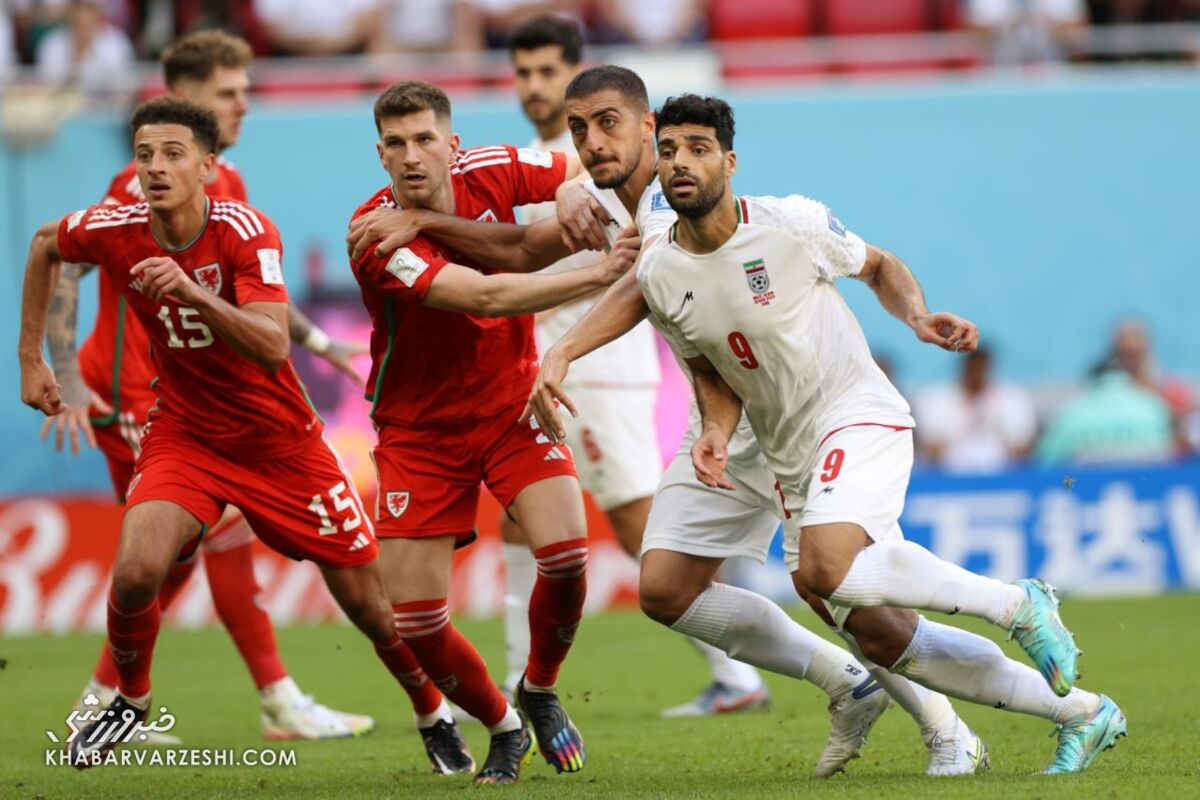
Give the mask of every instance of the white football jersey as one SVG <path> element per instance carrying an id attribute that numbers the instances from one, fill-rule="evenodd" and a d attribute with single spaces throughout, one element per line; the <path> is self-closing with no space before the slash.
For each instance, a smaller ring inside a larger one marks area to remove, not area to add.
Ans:
<path id="1" fill-rule="evenodd" d="M 661 377 L 652 328 L 648 323 L 642 323 L 624 336 L 574 362 L 565 382 L 566 386 L 612 386 L 624 388 L 657 387 Z M 577 323 L 595 302 L 595 298 L 586 298 L 556 308 L 537 324 L 535 331 L 539 352 L 543 353 Z M 585 186 L 605 207 L 618 223 L 605 230 L 611 244 L 632 219 L 613 190 L 599 190 L 590 179 Z M 579 251 L 546 268 L 543 272 L 555 272 L 582 267 L 597 261 L 603 255 L 593 251 Z M 557 215 L 554 201 L 522 207 L 519 219 L 525 224 L 531 224 Z M 559 136 L 548 142 L 535 138 L 529 146 L 533 150 L 574 152 L 574 144 L 567 129 Z"/>
<path id="2" fill-rule="evenodd" d="M 739 197 L 739 225 L 731 238 L 715 252 L 703 255 L 688 253 L 674 239 L 674 228 L 643 254 L 637 275 L 653 321 L 681 360 L 703 354 L 743 401 L 744 411 L 769 467 L 785 488 L 796 492 L 805 484 L 807 463 L 825 436 L 846 425 L 869 423 L 912 427 L 908 405 L 875 364 L 857 320 L 834 285 L 835 278 L 857 274 L 865 261 L 866 245 L 820 203 L 797 195 L 786 197 Z"/>

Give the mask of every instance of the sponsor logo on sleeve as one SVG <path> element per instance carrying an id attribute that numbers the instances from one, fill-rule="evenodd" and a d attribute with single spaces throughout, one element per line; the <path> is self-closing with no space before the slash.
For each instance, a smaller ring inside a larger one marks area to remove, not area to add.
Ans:
<path id="1" fill-rule="evenodd" d="M 194 269 L 194 275 L 197 282 L 214 294 L 219 294 L 221 290 L 223 282 L 222 274 L 219 265 L 215 263 Z"/>
<path id="2" fill-rule="evenodd" d="M 845 238 L 847 233 L 847 229 L 828 207 L 825 208 L 829 227 L 832 232 L 840 237 Z"/>
<path id="3" fill-rule="evenodd" d="M 416 281 L 428 268 L 429 263 L 417 255 L 410 248 L 398 248 L 386 265 L 386 269 L 408 287 L 412 287 Z"/>
<path id="4" fill-rule="evenodd" d="M 551 167 L 553 163 L 552 153 L 545 151 L 538 151 L 527 148 L 519 148 L 517 151 L 518 161 L 532 166 L 547 168 Z"/>
<path id="5" fill-rule="evenodd" d="M 261 277 L 264 284 L 275 284 L 282 285 L 284 282 L 281 264 L 281 255 L 279 249 L 258 249 L 257 254 L 261 270 Z"/>

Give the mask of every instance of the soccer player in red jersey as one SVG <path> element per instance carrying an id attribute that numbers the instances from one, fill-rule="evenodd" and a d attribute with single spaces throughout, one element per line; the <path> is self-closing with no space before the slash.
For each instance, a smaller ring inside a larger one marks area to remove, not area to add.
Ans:
<path id="1" fill-rule="evenodd" d="M 291 364 L 279 234 L 270 220 L 252 207 L 227 198 L 208 198 L 203 188 L 215 168 L 220 133 L 213 112 L 184 100 L 166 96 L 140 105 L 131 122 L 138 176 L 148 201 L 131 206 L 94 206 L 43 226 L 33 238 L 26 270 L 19 349 L 23 401 L 51 416 L 66 409 L 54 373 L 42 358 L 42 339 L 60 262 L 99 263 L 144 327 L 151 346 L 157 397 L 126 494 L 126 507 L 108 607 L 108 639 L 118 673 L 118 691 L 106 717 L 81 731 L 71 742 L 71 758 L 79 766 L 91 766 L 118 743 L 109 718 L 144 721 L 150 704 L 150 665 L 160 619 L 159 590 L 175 562 L 194 547 L 228 504 L 239 507 L 262 541 L 287 556 L 317 562 L 333 595 L 352 621 L 369 636 L 398 681 L 411 672 L 393 621 L 376 560 L 378 549 L 370 521 Z"/>
<path id="2" fill-rule="evenodd" d="M 64 412 L 45 421 L 43 436 L 56 427 L 59 449 L 67 432 L 77 453 L 79 434 L 104 452 L 118 499 L 124 499 L 140 447 L 139 440 L 155 397 L 147 334 L 134 314 L 129 313 L 122 291 L 105 270 L 100 270 L 98 314 L 94 328 L 75 358 L 78 279 L 94 265 L 64 264 L 47 327 L 51 358 L 67 408 Z M 241 654 L 258 689 L 263 733 L 268 739 L 317 739 L 361 735 L 374 729 L 374 721 L 368 716 L 333 711 L 301 692 L 282 662 L 269 616 L 263 608 L 252 565 L 252 531 L 233 507 L 205 538 L 202 550 L 215 609 Z M 248 105 L 250 46 L 242 40 L 217 29 L 186 35 L 165 52 L 162 60 L 168 91 L 211 109 L 217 117 L 222 151 L 237 144 Z M 289 306 L 289 322 L 293 341 L 302 342 L 361 383 L 349 361 L 356 348 L 331 340 L 300 313 Z M 246 186 L 234 165 L 219 156 L 205 188 L 208 195 L 247 202 Z M 91 678 L 80 696 L 80 702 L 90 694 L 107 704 L 116 693 L 117 673 L 109 648 L 103 646 Z M 103 203 L 131 206 L 145 200 L 134 161 L 113 178 Z M 159 604 L 165 610 L 193 572 L 197 558 L 175 565 L 162 587 Z"/>
<path id="3" fill-rule="evenodd" d="M 420 236 L 383 258 L 371 247 L 351 263 L 372 320 L 372 369 L 367 388 L 380 441 L 374 453 L 380 485 L 375 521 L 381 541 L 381 566 L 393 605 L 398 630 L 428 676 L 453 701 L 490 728 L 492 749 L 477 782 L 514 782 L 530 745 L 526 728 L 488 674 L 482 658 L 450 622 L 447 600 L 454 548 L 471 542 L 481 481 L 527 532 L 540 571 L 529 612 L 532 644 L 527 670 L 516 690 L 516 701 L 534 728 L 542 754 L 559 772 L 581 770 L 585 757 L 582 738 L 560 704 L 554 687 L 583 610 L 587 548 L 584 510 L 570 450 L 551 445 L 536 427 L 518 422 L 537 367 L 532 314 L 607 286 L 630 266 L 640 242 L 633 235 L 620 240 L 606 259 L 590 266 L 553 275 L 514 275 L 466 266 L 452 251 Z M 419 206 L 472 219 L 513 222 L 513 206 L 552 199 L 558 186 L 581 170 L 575 157 L 499 146 L 459 150 L 445 93 L 426 82 L 407 82 L 387 88 L 375 105 L 379 158 L 392 181 L 356 210 L 356 220 L 376 209 Z M 460 741 L 448 707 L 431 697 L 416 706 L 419 726 Z M 465 747 L 449 771 L 469 771 L 471 761 Z"/>

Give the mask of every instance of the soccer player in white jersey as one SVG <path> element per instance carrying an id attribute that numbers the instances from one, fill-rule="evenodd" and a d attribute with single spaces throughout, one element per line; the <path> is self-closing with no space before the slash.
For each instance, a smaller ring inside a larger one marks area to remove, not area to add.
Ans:
<path id="1" fill-rule="evenodd" d="M 955 352 L 974 348 L 979 335 L 972 324 L 947 312 L 929 312 L 914 276 L 897 256 L 863 242 L 822 205 L 802 197 L 735 197 L 729 182 L 736 169 L 732 110 L 721 100 L 687 95 L 667 101 L 656 118 L 660 175 L 666 200 L 680 217 L 668 234 L 645 246 L 636 273 L 642 296 L 625 313 L 650 317 L 691 371 L 703 427 L 691 453 L 696 476 L 716 491 L 736 489 L 725 473 L 735 455 L 728 446 L 744 411 L 785 502 L 785 551 L 798 593 L 852 636 L 869 659 L 928 687 L 975 702 L 1050 719 L 1059 726 L 1058 749 L 1048 774 L 1080 771 L 1126 732 L 1125 717 L 1111 699 L 1075 688 L 1077 649 L 1059 618 L 1052 588 L 1032 579 L 1007 584 L 966 571 L 903 539 L 898 523 L 912 461 L 912 422 L 905 402 L 873 363 L 859 325 L 833 284 L 839 276 L 866 281 L 889 312 L 906 322 L 921 340 Z M 991 640 L 896 609 L 923 609 L 974 615 L 1010 631 L 1042 673 L 1008 659 Z M 722 601 L 705 593 L 680 618 L 698 617 L 702 625 L 720 624 Z"/>
<path id="2" fill-rule="evenodd" d="M 762 560 L 779 523 L 769 473 L 764 466 L 751 473 L 743 492 L 732 495 L 705 488 L 695 477 L 687 457 L 690 439 L 683 452 L 684 471 L 680 472 L 678 456 L 657 490 L 643 548 L 642 605 L 656 620 L 671 625 L 711 583 L 725 556 L 745 556 Z M 888 704 L 861 662 L 802 627 L 766 598 L 734 587 L 721 587 L 741 611 L 721 620 L 720 636 L 714 626 L 693 625 L 685 630 L 728 659 L 728 653 L 784 675 L 811 681 L 829 694 L 833 730 L 815 772 L 832 776 L 857 755 L 872 725 Z M 584 205 L 602 212 L 605 221 L 635 214 L 645 237 L 659 236 L 675 219 L 657 184 L 653 141 L 654 123 L 644 84 L 635 73 L 621 67 L 603 66 L 584 71 L 568 87 L 566 104 L 573 140 L 595 183 L 610 187 L 618 202 L 605 208 L 594 196 L 582 189 Z M 566 212 L 560 225 L 551 220 L 524 227 L 474 223 L 454 216 L 390 212 L 351 230 L 349 245 L 361 249 L 380 237 L 379 248 L 394 249 L 412 236 L 405 226 L 448 239 L 457 250 L 487 262 L 504 263 L 517 270 L 532 269 L 561 256 L 560 231 L 568 230 L 589 244 L 598 235 L 603 243 L 605 229 L 587 231 L 582 218 Z M 960 774 L 974 771 L 982 759 L 982 743 L 961 725 L 961 735 L 947 700 L 877 668 L 878 677 L 927 730 L 932 774 Z M 642 316 L 613 332 L 605 342 L 631 330 Z M 578 185 L 560 191 L 560 201 L 569 207 L 577 204 L 566 195 Z M 585 321 L 595 318 L 599 307 L 585 314 Z M 673 617 L 668 605 L 680 606 Z M 631 291 L 641 298 L 635 280 Z"/>

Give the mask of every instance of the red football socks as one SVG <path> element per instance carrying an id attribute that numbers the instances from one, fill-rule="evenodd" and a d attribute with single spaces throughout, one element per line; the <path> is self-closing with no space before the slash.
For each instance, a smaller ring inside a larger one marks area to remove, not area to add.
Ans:
<path id="1" fill-rule="evenodd" d="M 194 560 L 174 565 L 160 588 L 158 602 L 160 613 L 165 612 L 193 571 L 195 564 Z M 103 686 L 116 686 L 118 682 L 118 671 L 111 652 L 108 640 L 102 646 L 93 674 L 93 680 Z"/>
<path id="2" fill-rule="evenodd" d="M 128 698 L 138 698 L 150 693 L 150 673 L 153 650 L 160 623 L 160 610 L 157 597 L 144 609 L 124 609 L 119 607 L 115 598 L 110 590 L 108 606 L 108 633 L 109 645 L 118 675 L 117 685 L 121 693 Z"/>
<path id="3" fill-rule="evenodd" d="M 489 728 L 499 723 L 507 713 L 508 703 L 490 677 L 485 662 L 469 641 L 450 624 L 447 598 L 394 604 L 393 609 L 398 633 L 434 684 L 451 700 Z"/>
<path id="4" fill-rule="evenodd" d="M 281 660 L 272 623 L 262 605 L 261 588 L 255 578 L 248 526 L 245 538 L 239 537 L 228 549 L 218 549 L 221 541 L 216 538 L 222 531 L 215 531 L 203 554 L 206 571 L 216 612 L 246 664 L 259 690 L 289 675 Z M 234 525 L 246 526 L 245 521 L 239 519 Z"/>
<path id="5" fill-rule="evenodd" d="M 559 669 L 569 650 L 581 617 L 586 591 L 587 542 L 585 538 L 577 538 L 545 546 L 534 551 L 538 572 L 529 607 L 531 646 L 526 676 L 526 683 L 539 687 L 553 687 L 556 683 Z"/>
<path id="6" fill-rule="evenodd" d="M 442 701 L 441 693 L 429 678 L 418 662 L 414 654 L 397 633 L 392 640 L 384 644 L 375 643 L 376 653 L 391 673 L 399 682 L 409 696 L 416 714 L 422 716 L 431 714 L 438 709 Z"/>

